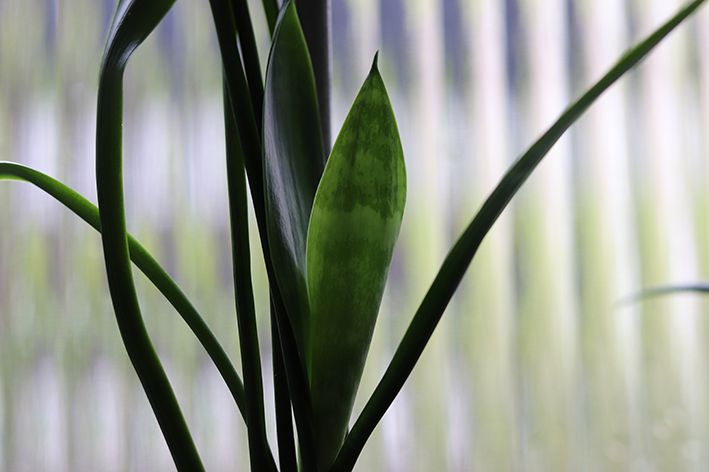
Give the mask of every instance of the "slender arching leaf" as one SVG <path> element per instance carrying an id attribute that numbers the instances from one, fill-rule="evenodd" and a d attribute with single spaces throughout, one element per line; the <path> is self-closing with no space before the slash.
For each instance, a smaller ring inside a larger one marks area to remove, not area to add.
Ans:
<path id="1" fill-rule="evenodd" d="M 270 35 L 273 36 L 274 31 L 278 14 L 278 4 L 277 0 L 262 0 L 262 3 Z"/>
<path id="2" fill-rule="evenodd" d="M 241 357 L 245 388 L 246 412 L 248 428 L 249 457 L 252 469 L 267 472 L 276 470 L 276 465 L 269 448 L 266 433 L 262 374 L 255 306 L 251 273 L 248 215 L 247 190 L 244 164 L 233 112 L 225 83 L 223 88 L 226 146 L 228 194 L 232 249 L 232 261 Z"/>
<path id="3" fill-rule="evenodd" d="M 243 57 L 245 75 L 247 79 L 254 117 L 256 123 L 262 122 L 263 83 L 260 64 L 248 3 L 248 0 L 230 0 L 233 17 L 241 53 Z"/>
<path id="4" fill-rule="evenodd" d="M 148 37 L 171 8 L 176 0 L 120 0 L 111 24 L 103 57 L 102 68 L 108 67 L 109 71 L 116 71 L 125 66 L 131 55 L 142 42 Z"/>
<path id="5" fill-rule="evenodd" d="M 626 52 L 609 72 L 568 108 L 543 136 L 530 147 L 506 174 L 450 251 L 433 283 L 416 313 L 382 379 L 349 433 L 330 472 L 351 471 L 365 443 L 393 401 L 407 379 L 428 342 L 453 294 L 457 288 L 480 244 L 509 202 L 543 158 L 562 135 L 608 87 L 635 65 L 678 25 L 702 4 L 704 0 L 696 0 L 683 7 L 679 12 L 647 38 Z"/>
<path id="6" fill-rule="evenodd" d="M 618 304 L 624 304 L 641 301 L 649 298 L 680 293 L 700 293 L 704 294 L 709 293 L 709 283 L 692 283 L 694 284 L 659 286 L 646 288 L 637 293 L 626 297 L 619 301 Z"/>
<path id="7" fill-rule="evenodd" d="M 128 241 L 131 260 L 136 266 L 165 297 L 189 326 L 212 360 L 225 381 L 242 415 L 246 419 L 245 411 L 244 388 L 238 374 L 221 345 L 187 297 L 175 282 L 141 244 L 128 234 Z M 33 184 L 54 198 L 100 233 L 100 220 L 98 208 L 78 193 L 56 180 L 38 171 L 16 163 L 0 161 L 0 180 L 15 180 Z"/>
<path id="8" fill-rule="evenodd" d="M 266 75 L 264 109 L 264 187 L 266 207 L 268 242 L 275 276 L 302 357 L 304 352 L 303 339 L 309 316 L 305 261 L 307 230 L 313 200 L 324 165 L 323 147 L 315 84 L 307 48 L 293 3 L 289 2 L 281 11 L 272 44 Z"/>
<path id="9" fill-rule="evenodd" d="M 121 0 L 111 26 L 100 70 L 97 113 L 96 156 L 96 170 L 97 192 L 107 277 L 115 314 L 124 345 L 152 407 L 178 470 L 183 471 L 200 471 L 204 468 L 172 389 L 144 325 L 133 280 L 126 229 L 122 177 L 122 128 L 123 78 L 126 64 L 133 52 L 155 28 L 173 4 L 175 0 Z"/>
<path id="10" fill-rule="evenodd" d="M 232 109 L 250 185 L 253 204 L 260 232 L 265 232 L 265 217 L 263 187 L 262 152 L 260 133 L 261 123 L 257 123 L 255 108 L 260 108 L 262 103 L 252 103 L 253 95 L 244 73 L 245 69 L 237 42 L 237 33 L 234 12 L 229 0 L 210 0 L 210 5 L 215 26 L 222 62 L 222 66 L 228 89 Z M 266 245 L 265 238 L 261 246 Z"/>
<path id="11" fill-rule="evenodd" d="M 330 154 L 331 134 L 330 128 L 331 90 L 332 69 L 331 64 L 332 49 L 331 38 L 331 0 L 294 0 L 300 14 L 301 24 L 312 62 L 319 106 L 325 155 Z"/>
<path id="12" fill-rule="evenodd" d="M 396 122 L 384 84 L 378 70 L 376 55 L 371 71 L 361 88 L 339 133 L 318 188 L 310 221 L 307 245 L 307 275 L 311 312 L 307 359 L 310 382 L 315 436 L 320 468 L 326 471 L 334 460 L 344 439 L 371 340 L 401 223 L 406 199 L 406 175 L 403 151 Z"/>
<path id="13" fill-rule="evenodd" d="M 280 472 L 298 472 L 298 466 L 291 408 L 291 400 L 287 380 L 287 376 L 278 330 L 278 321 L 276 320 L 274 303 L 271 301 L 271 335 L 273 350 L 272 354 L 273 366 L 274 400 L 277 438 L 279 457 Z"/>

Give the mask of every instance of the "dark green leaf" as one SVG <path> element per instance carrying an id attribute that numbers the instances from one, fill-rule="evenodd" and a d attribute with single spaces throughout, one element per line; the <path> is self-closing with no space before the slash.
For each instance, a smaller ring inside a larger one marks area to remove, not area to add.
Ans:
<path id="1" fill-rule="evenodd" d="M 302 358 L 304 352 L 303 335 L 308 323 L 309 312 L 305 262 L 307 230 L 313 200 L 324 165 L 323 146 L 315 85 L 309 57 L 294 5 L 290 2 L 282 9 L 274 36 L 266 74 L 264 109 L 264 175 L 268 241 L 275 276 L 296 340 Z"/>
<path id="2" fill-rule="evenodd" d="M 178 470 L 183 471 L 199 471 L 204 469 L 188 428 L 161 363 L 155 352 L 143 322 L 133 280 L 125 221 L 122 175 L 122 131 L 123 77 L 126 64 L 133 52 L 155 28 L 173 4 L 175 0 L 121 0 L 111 27 L 102 62 L 99 80 L 97 115 L 96 163 L 97 192 L 107 277 L 115 314 L 124 345 L 153 409 Z"/>
<path id="3" fill-rule="evenodd" d="M 261 122 L 257 122 L 256 116 L 260 116 L 261 102 L 252 103 L 257 96 L 247 83 L 244 66 L 237 42 L 237 32 L 233 9 L 230 0 L 210 0 L 210 5 L 215 26 L 222 62 L 223 71 L 227 84 L 231 106 L 233 112 L 243 157 L 248 175 L 255 212 L 260 231 L 265 231 L 265 217 L 263 187 L 262 154 L 260 131 Z M 260 85 L 251 73 L 251 78 L 256 88 Z M 252 64 L 248 69 L 253 70 Z"/>
<path id="4" fill-rule="evenodd" d="M 244 388 L 240 378 L 222 347 L 203 319 L 180 288 L 151 255 L 132 236 L 128 235 L 128 240 L 131 259 L 136 266 L 166 298 L 182 317 L 198 339 L 224 379 L 241 412 L 242 416 L 246 418 L 245 411 Z M 97 207 L 67 186 L 40 172 L 16 163 L 0 161 L 0 179 L 16 180 L 31 183 L 49 194 L 100 233 L 99 211 Z"/>
<path id="5" fill-rule="evenodd" d="M 659 296 L 680 293 L 692 292 L 697 293 L 709 293 L 709 283 L 696 283 L 694 284 L 681 285 L 671 286 L 673 285 L 653 287 L 644 289 L 638 293 L 626 297 L 618 302 L 619 304 L 623 304 L 635 302 L 654 297 Z"/>
<path id="6" fill-rule="evenodd" d="M 313 66 L 314 77 L 316 85 L 324 146 L 326 155 L 330 153 L 331 134 L 330 129 L 330 115 L 331 77 L 332 73 L 331 64 L 332 49 L 331 40 L 331 0 L 294 0 L 297 7 L 304 36 Z"/>
<path id="7" fill-rule="evenodd" d="M 173 5 L 176 0 L 120 0 L 111 24 L 104 54 L 102 68 L 108 66 L 113 72 L 123 68 L 136 48 L 149 36 Z"/>
<path id="8" fill-rule="evenodd" d="M 259 124 L 262 120 L 263 84 L 260 63 L 252 24 L 247 0 L 230 0 L 231 6 L 231 11 L 234 19 L 235 31 L 237 35 L 240 47 L 240 51 L 243 57 L 244 69 L 247 80 L 255 122 Z"/>
<path id="9" fill-rule="evenodd" d="M 248 215 L 247 192 L 243 156 L 225 80 L 223 89 L 225 124 L 228 194 L 230 222 L 231 227 L 232 261 L 241 357 L 245 388 L 246 412 L 248 428 L 249 457 L 252 469 L 267 472 L 276 470 L 276 465 L 269 448 L 266 435 L 262 373 L 251 272 Z"/>
<path id="10" fill-rule="evenodd" d="M 310 406 L 310 398 L 304 360 L 303 333 L 309 317 L 309 309 L 305 270 L 305 257 L 308 220 L 317 186 L 324 164 L 323 148 L 315 87 L 312 68 L 294 4 L 288 1 L 281 9 L 273 38 L 266 75 L 264 103 L 263 144 L 264 197 L 268 246 L 264 252 L 271 285 L 280 344 L 299 439 L 300 457 L 304 470 L 317 471 Z"/>
<path id="11" fill-rule="evenodd" d="M 273 364 L 273 377 L 275 410 L 279 457 L 280 472 L 298 472 L 298 466 L 293 425 L 291 401 L 287 381 L 287 375 L 280 343 L 274 305 L 272 301 L 271 306 L 271 335 L 273 350 L 272 356 Z"/>
<path id="12" fill-rule="evenodd" d="M 278 4 L 277 0 L 262 0 L 263 7 L 269 31 L 270 35 L 273 36 L 278 15 Z"/>
<path id="13" fill-rule="evenodd" d="M 307 375 L 298 354 L 295 338 L 281 299 L 277 294 L 272 297 L 272 308 L 277 327 L 278 341 L 286 374 L 288 388 L 298 435 L 298 442 L 300 453 L 299 457 L 302 470 L 309 472 L 319 472 L 316 456 L 310 397 Z"/>

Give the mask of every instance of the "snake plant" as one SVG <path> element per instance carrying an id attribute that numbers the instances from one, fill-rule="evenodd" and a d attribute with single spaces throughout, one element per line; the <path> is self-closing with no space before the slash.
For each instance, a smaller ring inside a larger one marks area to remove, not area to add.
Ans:
<path id="1" fill-rule="evenodd" d="M 228 189 L 233 264 L 243 380 L 190 301 L 147 251 L 126 232 L 122 177 L 123 73 L 131 56 L 171 8 L 175 0 L 120 0 L 109 33 L 101 68 L 97 111 L 96 156 L 97 207 L 53 178 L 16 163 L 0 162 L 0 179 L 27 181 L 48 193 L 101 233 L 111 298 L 124 345 L 149 400 L 178 470 L 205 470 L 146 328 L 132 278 L 131 260 L 173 305 L 205 348 L 230 389 L 247 428 L 250 466 L 253 471 L 351 472 L 364 445 L 410 375 L 482 241 L 514 195 L 559 138 L 605 90 L 649 53 L 659 42 L 704 2 L 693 0 L 644 40 L 628 50 L 608 72 L 565 111 L 557 121 L 511 167 L 452 247 L 411 322 L 379 384 L 356 419 L 351 416 L 404 211 L 407 190 L 404 156 L 392 107 L 374 54 L 373 65 L 330 151 L 327 17 L 328 1 L 262 0 L 272 44 L 263 78 L 247 0 L 210 0 L 222 62 Z M 258 243 L 263 251 L 270 289 L 278 463 L 267 439 L 261 361 L 263 354 L 258 342 L 249 245 Z M 258 241 L 249 241 L 248 194 L 258 224 Z"/>

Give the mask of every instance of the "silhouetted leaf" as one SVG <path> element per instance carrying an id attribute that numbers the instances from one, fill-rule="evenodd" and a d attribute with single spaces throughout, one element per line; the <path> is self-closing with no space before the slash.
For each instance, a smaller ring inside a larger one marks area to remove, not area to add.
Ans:
<path id="1" fill-rule="evenodd" d="M 264 109 L 264 180 L 268 238 L 273 267 L 277 281 L 302 357 L 304 352 L 303 335 L 309 316 L 305 261 L 307 231 L 313 200 L 324 166 L 324 155 L 315 85 L 309 56 L 294 6 L 291 1 L 282 11 L 275 31 L 266 74 Z"/>
<path id="2" fill-rule="evenodd" d="M 244 388 L 242 382 L 227 355 L 217 339 L 187 297 L 175 282 L 143 246 L 129 234 L 128 241 L 131 260 L 136 266 L 165 297 L 185 321 L 202 345 L 224 379 L 244 418 L 245 413 Z M 38 171 L 16 163 L 0 161 L 0 180 L 14 180 L 31 183 L 51 196 L 87 223 L 98 232 L 100 232 L 100 221 L 98 208 L 78 193 L 56 180 Z"/>
<path id="3" fill-rule="evenodd" d="M 155 28 L 173 4 L 175 0 L 121 0 L 111 26 L 100 69 L 97 112 L 96 160 L 97 195 L 101 221 L 103 250 L 109 288 L 116 318 L 125 348 L 150 402 L 178 470 L 183 471 L 200 471 L 204 469 L 197 451 L 168 379 L 153 347 L 143 322 L 133 280 L 125 221 L 122 175 L 122 135 L 123 77 L 126 65 L 133 52 Z"/>

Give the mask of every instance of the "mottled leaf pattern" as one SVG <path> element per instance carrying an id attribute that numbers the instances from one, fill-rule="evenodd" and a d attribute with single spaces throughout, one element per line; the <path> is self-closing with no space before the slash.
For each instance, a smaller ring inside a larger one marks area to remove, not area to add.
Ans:
<path id="1" fill-rule="evenodd" d="M 399 234 L 406 198 L 406 177 L 403 152 L 394 115 L 374 58 L 374 64 L 351 109 L 334 146 L 316 195 L 308 233 L 307 270 L 311 309 L 310 350 L 307 357 L 310 377 L 314 424 L 320 468 L 327 471 L 343 441 L 371 339 L 396 241 Z"/>

